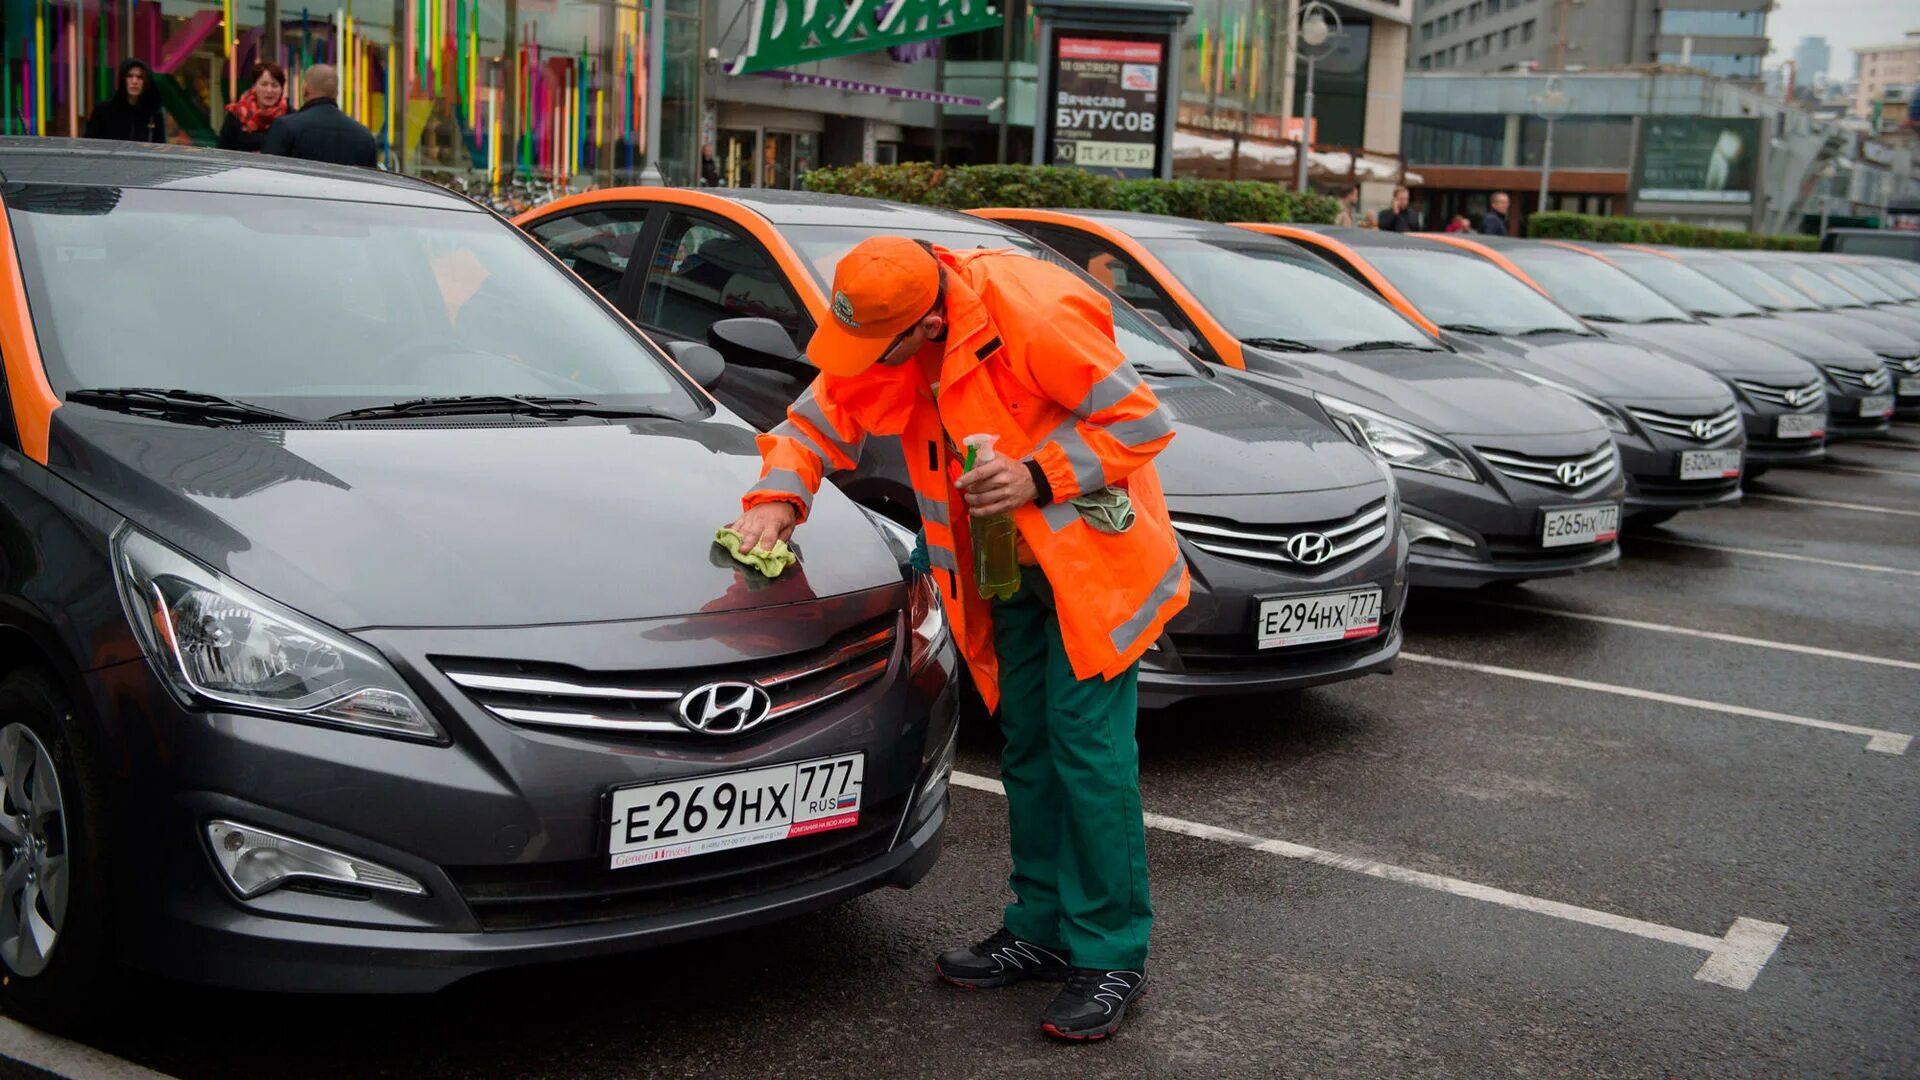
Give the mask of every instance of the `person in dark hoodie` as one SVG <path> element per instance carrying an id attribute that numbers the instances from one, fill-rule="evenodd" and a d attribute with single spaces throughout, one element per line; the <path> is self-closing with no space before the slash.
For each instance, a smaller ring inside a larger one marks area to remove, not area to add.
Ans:
<path id="1" fill-rule="evenodd" d="M 118 87 L 113 97 L 99 103 L 92 112 L 85 126 L 84 135 L 88 138 L 154 143 L 167 142 L 165 120 L 158 91 L 150 67 L 139 59 L 129 58 L 119 66 Z"/>
<path id="2" fill-rule="evenodd" d="M 254 65 L 250 74 L 249 88 L 227 107 L 228 115 L 219 134 L 218 143 L 219 148 L 249 152 L 260 152 L 265 144 L 267 133 L 272 124 L 288 112 L 287 85 L 286 73 L 280 65 L 266 60 Z"/>
<path id="3" fill-rule="evenodd" d="M 343 112 L 338 106 L 339 76 L 331 65 L 317 64 L 302 71 L 303 106 L 297 111 L 285 115 L 270 126 L 262 149 L 263 153 L 348 166 L 376 167 L 378 163 L 378 144 L 369 129 Z"/>

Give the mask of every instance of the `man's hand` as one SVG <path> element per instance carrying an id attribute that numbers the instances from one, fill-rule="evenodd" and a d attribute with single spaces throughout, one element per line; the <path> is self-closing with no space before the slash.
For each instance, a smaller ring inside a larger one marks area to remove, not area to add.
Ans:
<path id="1" fill-rule="evenodd" d="M 797 524 L 797 512 L 791 503 L 775 500 L 760 503 L 747 510 L 728 527 L 741 536 L 741 550 L 749 552 L 771 550 L 776 542 L 790 538 Z"/>
<path id="2" fill-rule="evenodd" d="M 996 457 L 961 475 L 957 483 L 965 494 L 972 516 L 984 517 L 1011 512 L 1021 506 L 1032 503 L 1038 494 L 1031 474 L 1024 463 L 1005 457 Z"/>

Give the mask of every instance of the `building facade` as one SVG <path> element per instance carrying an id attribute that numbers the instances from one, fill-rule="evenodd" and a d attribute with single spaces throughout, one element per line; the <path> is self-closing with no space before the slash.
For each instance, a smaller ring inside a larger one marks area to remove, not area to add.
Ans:
<path id="1" fill-rule="evenodd" d="M 1825 36 L 1808 36 L 1801 39 L 1794 48 L 1793 55 L 1796 84 L 1810 89 L 1830 75 L 1831 49 Z"/>
<path id="2" fill-rule="evenodd" d="M 1758 82 L 1767 50 L 1766 19 L 1771 0 L 1417 0 L 1410 57 L 1413 68 L 1422 71 L 1458 70 L 1479 71 L 1598 68 L 1655 63 L 1696 68 L 1724 78 Z"/>
<path id="3" fill-rule="evenodd" d="M 1910 91 L 1920 85 L 1920 30 L 1908 32 L 1901 42 L 1866 47 L 1856 50 L 1857 79 L 1852 110 L 1855 116 L 1866 118 L 1874 114 L 1881 103 L 1889 98 L 1889 91 Z"/>

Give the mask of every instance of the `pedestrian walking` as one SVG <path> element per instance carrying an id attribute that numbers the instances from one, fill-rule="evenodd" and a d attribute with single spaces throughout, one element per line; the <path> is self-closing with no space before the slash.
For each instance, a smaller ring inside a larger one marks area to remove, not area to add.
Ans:
<path id="1" fill-rule="evenodd" d="M 150 67 L 139 59 L 130 58 L 119 64 L 117 87 L 113 96 L 100 102 L 91 113 L 84 128 L 85 138 L 152 143 L 166 143 L 165 119 L 158 91 Z"/>
<path id="2" fill-rule="evenodd" d="M 1511 202 L 1506 192 L 1496 192 L 1491 197 L 1489 211 L 1483 218 L 1480 230 L 1482 234 L 1492 236 L 1509 236 L 1508 211 Z"/>
<path id="3" fill-rule="evenodd" d="M 263 61 L 254 64 L 249 76 L 249 88 L 227 107 L 228 114 L 219 134 L 217 145 L 223 149 L 260 153 L 265 144 L 268 131 L 273 123 L 288 113 L 289 103 L 286 93 L 287 81 L 285 70 L 277 63 Z"/>
<path id="4" fill-rule="evenodd" d="M 1013 900 L 992 935 L 936 958 L 938 975 L 965 988 L 1001 987 L 1032 978 L 1066 983 L 1041 1014 L 1042 1031 L 1070 1041 L 1110 1036 L 1145 986 L 1150 910 L 1135 735 L 1138 659 L 1187 601 L 1189 586 L 1152 459 L 1174 437 L 1167 414 L 1116 345 L 1109 302 L 1072 273 L 1010 251 L 953 251 L 897 237 L 877 237 L 859 243 L 835 268 L 830 318 L 809 341 L 808 355 L 821 372 L 774 431 L 760 439 L 763 471 L 735 525 L 743 550 L 769 548 L 801 522 L 826 472 L 855 467 L 866 439 L 897 435 L 903 444 L 921 516 L 925 554 L 958 646 L 1005 736 L 1001 775 L 1009 805 Z M 976 436 L 993 437 L 992 456 L 975 456 Z"/>
<path id="5" fill-rule="evenodd" d="M 1334 225 L 1351 227 L 1355 225 L 1360 192 L 1358 186 L 1349 186 L 1344 189 L 1339 197 L 1340 207 Z"/>
<path id="6" fill-rule="evenodd" d="M 1404 233 L 1421 231 L 1424 227 L 1418 214 L 1410 208 L 1410 192 L 1406 186 L 1398 186 L 1394 190 L 1390 207 L 1381 211 L 1378 217 L 1378 226 L 1380 230 Z"/>
<path id="7" fill-rule="evenodd" d="M 339 88 L 338 73 L 332 66 L 321 64 L 306 68 L 302 73 L 303 106 L 279 119 L 269 127 L 262 151 L 267 154 L 350 166 L 375 167 L 379 161 L 377 145 L 370 130 L 341 111 L 336 100 Z"/>

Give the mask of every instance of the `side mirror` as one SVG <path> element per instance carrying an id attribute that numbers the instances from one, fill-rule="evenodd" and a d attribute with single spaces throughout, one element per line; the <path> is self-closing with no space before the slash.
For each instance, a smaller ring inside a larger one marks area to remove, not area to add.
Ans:
<path id="1" fill-rule="evenodd" d="M 1166 332 L 1185 349 L 1191 352 L 1195 349 L 1198 343 L 1193 334 L 1183 328 L 1167 328 Z"/>
<path id="2" fill-rule="evenodd" d="M 801 353 L 785 329 L 773 319 L 755 317 L 720 320 L 710 325 L 707 331 L 708 343 L 729 363 L 763 367 L 791 366 L 802 362 Z"/>
<path id="3" fill-rule="evenodd" d="M 1164 313 L 1154 309 L 1138 308 L 1139 313 L 1148 321 L 1152 323 L 1190 352 L 1198 345 L 1195 337 L 1187 330 L 1174 326 Z"/>
<path id="4" fill-rule="evenodd" d="M 1173 330 L 1173 324 L 1163 313 L 1156 309 L 1148 308 L 1137 308 L 1140 314 L 1148 321 L 1165 330 Z"/>
<path id="5" fill-rule="evenodd" d="M 690 341 L 674 341 L 667 344 L 668 351 L 681 368 L 703 388 L 712 389 L 724 374 L 726 361 L 718 350 L 709 345 Z"/>

